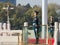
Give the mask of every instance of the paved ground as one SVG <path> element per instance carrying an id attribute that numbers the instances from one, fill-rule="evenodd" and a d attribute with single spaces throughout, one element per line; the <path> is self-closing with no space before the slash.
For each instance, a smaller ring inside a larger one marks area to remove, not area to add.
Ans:
<path id="1" fill-rule="evenodd" d="M 4 42 L 6 43 L 1 42 L 0 45 L 25 45 L 24 43 L 18 43 L 20 44 L 13 42 L 8 43 Z M 29 44 L 26 45 L 46 45 L 47 44 L 34 44 L 29 43 Z M 58 45 L 60 45 L 60 42 L 58 42 Z M 51 43 L 50 45 L 52 45 Z"/>
<path id="2" fill-rule="evenodd" d="M 28 45 L 47 45 L 45 44 L 26 44 Z M 25 45 L 25 44 L 21 44 L 24 45 Z"/>
<path id="3" fill-rule="evenodd" d="M 16 43 L 0 43 L 0 45 L 47 45 L 45 44 L 34 44 L 28 43 L 30 44 L 19 43 L 20 44 Z"/>

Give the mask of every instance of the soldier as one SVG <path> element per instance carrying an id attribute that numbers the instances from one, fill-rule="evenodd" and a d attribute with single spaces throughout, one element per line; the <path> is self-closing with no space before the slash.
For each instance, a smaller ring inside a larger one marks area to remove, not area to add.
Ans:
<path id="1" fill-rule="evenodd" d="M 39 36 L 39 22 L 38 24 L 39 20 L 38 22 L 38 16 L 37 18 L 38 12 L 36 10 L 34 13 L 33 25 L 35 34 L 36 40 L 36 44 L 38 44 Z"/>
<path id="2" fill-rule="evenodd" d="M 54 17 L 50 16 L 50 33 L 53 38 L 54 32 Z"/>

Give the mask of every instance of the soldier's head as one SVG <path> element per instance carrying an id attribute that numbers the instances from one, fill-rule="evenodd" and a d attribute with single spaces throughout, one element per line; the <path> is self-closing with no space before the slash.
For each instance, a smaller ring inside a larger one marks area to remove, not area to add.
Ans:
<path id="1" fill-rule="evenodd" d="M 37 16 L 39 12 L 38 11 L 34 11 L 34 13 L 33 14 L 35 18 Z"/>
<path id="2" fill-rule="evenodd" d="M 50 16 L 50 20 L 52 23 L 53 19 L 53 16 Z"/>

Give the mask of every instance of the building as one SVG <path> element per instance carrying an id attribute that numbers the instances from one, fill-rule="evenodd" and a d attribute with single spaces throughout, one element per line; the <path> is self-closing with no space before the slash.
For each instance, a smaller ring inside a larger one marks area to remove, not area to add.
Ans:
<path id="1" fill-rule="evenodd" d="M 9 2 L 13 4 L 16 5 L 16 0 L 0 0 L 0 2 L 6 2 L 4 3 Z"/>

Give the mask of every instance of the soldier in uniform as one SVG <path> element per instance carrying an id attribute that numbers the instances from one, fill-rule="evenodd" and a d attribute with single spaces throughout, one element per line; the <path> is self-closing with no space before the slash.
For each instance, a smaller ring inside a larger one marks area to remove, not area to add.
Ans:
<path id="1" fill-rule="evenodd" d="M 38 44 L 39 36 L 39 22 L 38 18 L 37 14 L 38 16 L 38 11 L 35 11 L 34 14 L 33 25 L 35 35 L 36 39 L 36 44 Z"/>
<path id="2" fill-rule="evenodd" d="M 50 33 L 53 38 L 54 32 L 54 19 L 51 15 L 50 18 Z"/>

